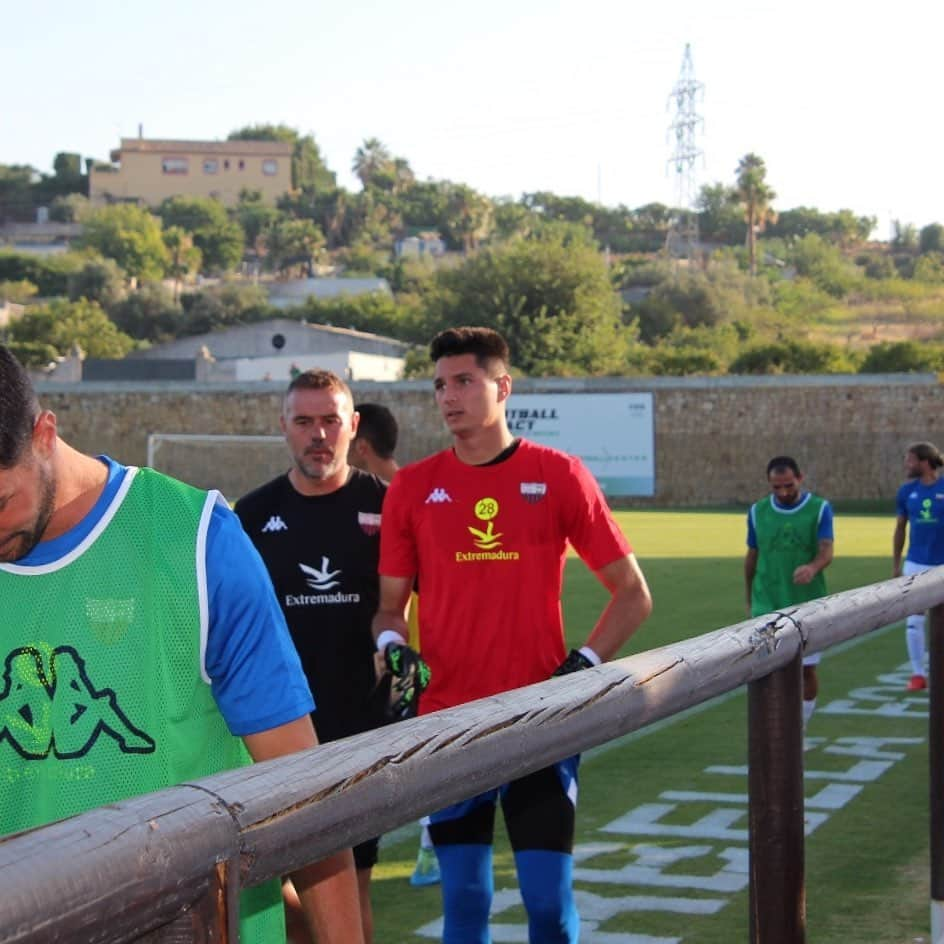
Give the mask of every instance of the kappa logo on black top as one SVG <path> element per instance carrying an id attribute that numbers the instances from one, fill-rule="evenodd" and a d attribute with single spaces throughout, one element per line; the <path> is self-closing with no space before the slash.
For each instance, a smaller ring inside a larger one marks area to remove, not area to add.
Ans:
<path id="1" fill-rule="evenodd" d="M 88 674 L 85 660 L 71 646 L 60 646 L 45 653 L 32 645 L 13 650 L 6 658 L 3 675 L 4 688 L 0 698 L 0 743 L 6 741 L 25 760 L 42 760 L 50 756 L 65 759 L 86 756 L 103 734 L 112 739 L 123 754 L 145 754 L 155 752 L 155 740 L 133 724 L 122 708 L 116 691 L 107 688 L 97 689 Z"/>

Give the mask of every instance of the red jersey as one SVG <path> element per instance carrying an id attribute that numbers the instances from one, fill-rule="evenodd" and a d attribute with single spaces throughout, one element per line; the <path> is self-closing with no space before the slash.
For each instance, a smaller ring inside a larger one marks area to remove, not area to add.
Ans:
<path id="1" fill-rule="evenodd" d="M 422 714 L 548 679 L 566 656 L 560 600 L 567 541 L 594 572 L 631 552 L 630 546 L 613 519 L 598 484 L 580 460 L 559 451 L 523 440 L 506 460 L 485 466 L 466 465 L 449 449 L 399 470 L 384 499 L 379 573 L 383 576 L 418 578 L 420 635 L 423 657 L 431 668 L 432 681 L 420 700 Z"/>

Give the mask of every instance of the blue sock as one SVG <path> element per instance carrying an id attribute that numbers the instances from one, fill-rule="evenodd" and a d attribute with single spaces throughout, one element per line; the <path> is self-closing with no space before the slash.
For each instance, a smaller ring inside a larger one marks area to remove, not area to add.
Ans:
<path id="1" fill-rule="evenodd" d="M 573 860 L 571 854 L 541 850 L 527 850 L 514 853 L 519 885 L 528 916 L 530 944 L 576 944 L 579 937 L 579 918 L 572 890 L 572 870 Z"/>
<path id="2" fill-rule="evenodd" d="M 491 845 L 471 844 L 442 844 L 435 847 L 440 866 L 444 919 L 443 944 L 490 944 L 488 921 L 493 894 L 492 849 Z"/>

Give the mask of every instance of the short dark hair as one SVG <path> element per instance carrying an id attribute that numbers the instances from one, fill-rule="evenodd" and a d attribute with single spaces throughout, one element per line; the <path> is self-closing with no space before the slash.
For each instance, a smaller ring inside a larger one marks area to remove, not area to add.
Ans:
<path id="1" fill-rule="evenodd" d="M 398 433 L 398 425 L 392 412 L 385 406 L 373 403 L 356 404 L 355 409 L 359 414 L 359 423 L 355 439 L 363 439 L 367 441 L 379 457 L 385 459 L 392 458 L 397 445 Z"/>
<path id="2" fill-rule="evenodd" d="M 334 390 L 345 394 L 353 405 L 353 396 L 350 389 L 345 381 L 332 371 L 319 369 L 308 369 L 300 373 L 292 379 L 286 391 L 286 396 L 298 389 L 304 389 L 319 390 L 323 389 Z"/>
<path id="3" fill-rule="evenodd" d="M 795 475 L 800 476 L 801 474 L 799 466 L 795 459 L 789 456 L 783 455 L 772 458 L 767 465 L 767 476 L 769 477 L 772 472 L 792 471 Z"/>
<path id="4" fill-rule="evenodd" d="M 933 469 L 941 468 L 944 463 L 944 458 L 936 446 L 929 442 L 925 441 L 912 444 L 909 446 L 907 451 L 915 455 L 919 461 L 927 461 Z"/>
<path id="5" fill-rule="evenodd" d="M 0 344 L 0 468 L 8 469 L 18 464 L 31 441 L 33 429 L 40 409 L 32 383 L 27 372 L 6 346 Z"/>
<path id="6" fill-rule="evenodd" d="M 502 370 L 507 370 L 510 364 L 510 354 L 508 345 L 503 336 L 496 331 L 485 327 L 463 326 L 442 331 L 434 337 L 430 345 L 430 358 L 435 363 L 441 358 L 469 354 L 474 354 L 478 366 L 490 372 L 494 369 L 496 362 L 500 362 Z"/>

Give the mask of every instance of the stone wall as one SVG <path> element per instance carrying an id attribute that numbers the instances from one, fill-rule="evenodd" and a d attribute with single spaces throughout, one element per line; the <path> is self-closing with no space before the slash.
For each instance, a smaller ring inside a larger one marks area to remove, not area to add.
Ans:
<path id="1" fill-rule="evenodd" d="M 902 458 L 908 443 L 925 438 L 944 446 L 944 390 L 933 375 L 885 375 L 872 377 L 617 379 L 583 380 L 517 380 L 515 390 L 529 393 L 650 391 L 654 395 L 656 459 L 656 497 L 625 502 L 647 507 L 744 504 L 763 494 L 765 462 L 776 453 L 793 454 L 807 474 L 808 486 L 835 500 L 891 500 L 902 476 Z M 63 437 L 83 451 L 109 454 L 127 463 L 145 464 L 150 432 L 277 436 L 282 390 L 281 384 L 211 385 L 138 385 L 85 383 L 65 385 L 38 385 L 42 403 L 57 413 Z M 288 466 L 282 443 L 207 443 L 198 446 L 163 444 L 154 457 L 156 466 L 204 487 L 218 487 L 233 499 Z M 355 399 L 384 403 L 394 411 L 402 428 L 398 459 L 405 464 L 449 443 L 434 406 L 430 381 L 406 381 L 397 383 L 354 383 Z"/>

